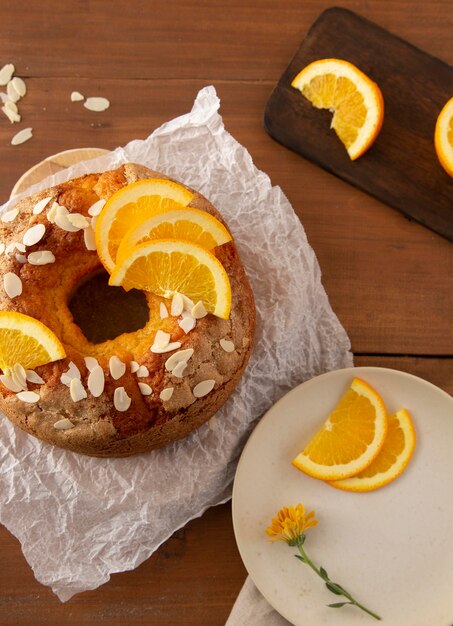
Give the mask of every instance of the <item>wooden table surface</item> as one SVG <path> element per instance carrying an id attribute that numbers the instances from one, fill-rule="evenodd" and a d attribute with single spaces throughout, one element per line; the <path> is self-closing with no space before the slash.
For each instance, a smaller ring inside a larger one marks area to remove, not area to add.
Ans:
<path id="1" fill-rule="evenodd" d="M 282 187 L 302 221 L 321 266 L 325 288 L 334 309 L 349 334 L 357 365 L 377 365 L 415 373 L 453 394 L 453 245 L 274 142 L 262 128 L 263 109 L 272 89 L 314 19 L 330 4 L 320 0 L 221 0 L 111 1 L 2 0 L 0 7 L 0 64 L 14 62 L 18 75 L 26 79 L 28 94 L 19 106 L 24 122 L 13 127 L 0 114 L 0 197 L 3 202 L 21 173 L 47 156 L 68 148 L 86 147 L 113 148 L 135 138 L 143 138 L 163 122 L 188 111 L 199 88 L 213 83 L 222 101 L 221 110 L 227 129 L 249 150 L 257 166 Z M 100 589 L 84 593 L 62 605 L 49 589 L 38 584 L 22 555 L 19 544 L 2 526 L 0 530 L 0 619 L 1 625 L 59 624 L 135 624 L 216 626 L 224 624 L 246 575 L 234 541 L 229 504 L 212 509 L 177 533 L 137 570 L 115 575 Z M 447 62 L 453 63 L 450 0 L 346 1 L 341 3 Z M 108 97 L 112 106 L 105 113 L 93 113 L 68 99 L 72 91 Z M 8 145 L 13 134 L 25 125 L 34 127 L 33 139 L 17 148 Z"/>

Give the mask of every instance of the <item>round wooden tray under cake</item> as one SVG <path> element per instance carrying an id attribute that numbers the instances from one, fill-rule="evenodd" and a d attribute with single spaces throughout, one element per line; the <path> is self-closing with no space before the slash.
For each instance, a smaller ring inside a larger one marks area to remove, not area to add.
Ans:
<path id="1" fill-rule="evenodd" d="M 64 151 L 48 157 L 35 165 L 24 173 L 15 184 L 11 192 L 11 197 L 15 196 L 25 191 L 30 186 L 39 182 L 48 176 L 56 173 L 83 160 L 88 160 L 107 154 L 108 150 L 97 148 L 78 148 Z"/>

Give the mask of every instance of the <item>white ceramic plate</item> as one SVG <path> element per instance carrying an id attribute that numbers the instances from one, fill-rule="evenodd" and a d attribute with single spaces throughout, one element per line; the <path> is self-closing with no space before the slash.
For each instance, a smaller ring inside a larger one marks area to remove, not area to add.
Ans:
<path id="1" fill-rule="evenodd" d="M 331 372 L 304 383 L 287 394 L 265 415 L 249 439 L 238 466 L 233 493 L 233 521 L 237 543 L 245 566 L 258 589 L 275 609 L 296 626 L 360 626 L 378 622 L 355 607 L 329 608 L 325 605 L 342 600 L 328 591 L 321 580 L 310 568 L 293 557 L 297 550 L 282 542 L 270 543 L 264 530 L 281 507 L 302 502 L 308 510 L 315 510 L 319 525 L 307 532 L 305 548 L 312 559 L 328 571 L 331 579 L 343 586 L 360 602 L 380 615 L 385 626 L 453 626 L 453 399 L 437 387 L 417 377 L 402 372 L 381 368 L 359 367 Z M 292 466 L 290 462 L 312 437 L 355 376 L 361 377 L 373 386 L 383 398 L 390 413 L 404 406 L 412 415 L 417 435 L 417 447 L 407 470 L 391 484 L 372 492 L 359 494 L 336 490 L 323 482 L 309 477 Z"/>

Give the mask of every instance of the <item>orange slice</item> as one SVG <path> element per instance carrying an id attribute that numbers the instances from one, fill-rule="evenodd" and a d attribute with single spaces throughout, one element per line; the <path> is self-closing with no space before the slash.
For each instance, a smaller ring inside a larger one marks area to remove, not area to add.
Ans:
<path id="1" fill-rule="evenodd" d="M 213 254 L 200 246 L 191 242 L 179 240 L 155 240 L 137 246 L 130 251 L 127 257 L 121 259 L 110 276 L 109 285 L 121 285 L 127 291 L 133 288 L 144 290 L 165 298 L 170 298 L 177 293 L 181 293 L 195 302 L 202 301 L 207 311 L 225 320 L 229 317 L 231 306 L 231 288 L 228 276 L 222 264 Z"/>
<path id="2" fill-rule="evenodd" d="M 144 221 L 148 218 L 164 211 L 183 208 L 189 204 L 195 195 L 181 185 L 173 181 L 165 179 L 144 179 L 124 187 L 114 194 L 106 203 L 97 220 L 95 230 L 96 248 L 101 261 L 109 273 L 115 266 L 117 251 L 123 237 L 130 229 Z"/>
<path id="3" fill-rule="evenodd" d="M 122 240 L 117 253 L 118 260 L 127 256 L 130 250 L 138 244 L 157 239 L 176 239 L 190 241 L 210 250 L 231 240 L 231 236 L 223 224 L 213 216 L 204 211 L 191 208 L 186 208 L 182 210 L 169 210 L 148 219 L 128 231 Z"/>
<path id="4" fill-rule="evenodd" d="M 0 311 L 0 367 L 6 374 L 18 363 L 28 370 L 66 357 L 63 345 L 51 330 L 39 321 L 31 317 L 17 312 Z"/>
<path id="5" fill-rule="evenodd" d="M 447 173 L 451 176 L 453 176 L 453 96 L 444 106 L 437 119 L 434 138 L 436 153 L 441 164 Z"/>
<path id="6" fill-rule="evenodd" d="M 387 431 L 387 416 L 383 401 L 374 389 L 364 381 L 355 377 L 350 387 L 343 396 L 322 427 L 305 448 L 292 462 L 296 467 L 307 474 L 316 478 L 329 481 L 343 479 L 357 474 L 366 468 L 378 455 L 384 443 Z"/>
<path id="7" fill-rule="evenodd" d="M 371 491 L 389 483 L 399 476 L 407 466 L 413 454 L 416 443 L 416 437 L 410 414 L 406 409 L 402 409 L 388 418 L 388 432 L 383 447 L 372 463 L 366 468 L 355 476 L 343 480 L 328 482 L 334 487 L 347 491 L 362 492 Z"/>
<path id="8" fill-rule="evenodd" d="M 355 160 L 371 147 L 377 136 L 382 126 L 384 113 L 384 101 L 378 85 L 351 63 L 338 59 L 323 59 L 314 62 L 305 67 L 293 80 L 291 85 L 300 91 L 317 109 L 329 109 L 333 114 L 331 125 L 346 148 L 351 160 Z"/>

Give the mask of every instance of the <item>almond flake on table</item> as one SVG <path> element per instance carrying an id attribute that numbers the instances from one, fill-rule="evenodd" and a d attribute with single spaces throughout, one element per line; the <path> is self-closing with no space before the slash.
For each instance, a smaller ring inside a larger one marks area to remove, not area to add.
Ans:
<path id="1" fill-rule="evenodd" d="M 171 315 L 177 317 L 181 315 L 183 311 L 184 307 L 184 302 L 182 297 L 180 293 L 175 293 L 172 299 L 170 313 L 171 311 Z"/>
<path id="2" fill-rule="evenodd" d="M 234 351 L 235 347 L 233 342 L 224 338 L 222 338 L 219 343 L 222 348 L 225 352 L 230 353 Z"/>
<path id="3" fill-rule="evenodd" d="M 193 356 L 194 350 L 192 347 L 187 349 L 181 350 L 176 353 L 172 355 L 166 360 L 165 365 L 165 369 L 171 373 L 174 369 L 180 362 L 187 363 L 192 356 Z"/>
<path id="4" fill-rule="evenodd" d="M 140 364 L 133 360 L 130 363 L 130 369 L 131 373 L 135 373 L 139 370 Z"/>
<path id="5" fill-rule="evenodd" d="M 215 380 L 208 379 L 203 381 L 202 381 L 195 386 L 193 390 L 193 394 L 196 398 L 200 398 L 208 394 L 213 389 L 215 384 Z"/>
<path id="6" fill-rule="evenodd" d="M 123 387 L 119 387 L 115 389 L 114 396 L 114 405 L 116 409 L 121 412 L 127 411 L 131 404 L 131 399 L 128 395 Z"/>
<path id="7" fill-rule="evenodd" d="M 163 319 L 170 317 L 169 316 L 168 311 L 166 305 L 162 302 L 161 301 L 159 306 L 160 318 Z"/>
<path id="8" fill-rule="evenodd" d="M 87 385 L 89 390 L 94 397 L 99 397 L 103 393 L 105 384 L 105 377 L 104 373 L 103 368 L 98 365 L 91 370 L 88 378 Z"/>
<path id="9" fill-rule="evenodd" d="M 26 380 L 31 383 L 36 384 L 40 384 L 38 385 L 44 384 L 45 381 L 33 370 L 26 370 Z"/>
<path id="10" fill-rule="evenodd" d="M 40 397 L 41 396 L 37 393 L 32 391 L 22 391 L 18 393 L 17 392 L 16 397 L 22 401 L 28 403 L 35 403 L 39 401 Z"/>
<path id="11" fill-rule="evenodd" d="M 34 130 L 31 127 L 20 130 L 16 135 L 15 134 L 11 140 L 11 145 L 15 146 L 23 143 L 29 140 L 33 135 L 32 134 L 32 130 Z"/>
<path id="12" fill-rule="evenodd" d="M 141 394 L 145 396 L 148 396 L 152 394 L 152 389 L 148 384 L 141 382 L 138 383 L 138 384 Z"/>
<path id="13" fill-rule="evenodd" d="M 87 393 L 82 384 L 81 380 L 77 378 L 73 378 L 71 381 L 69 386 L 71 399 L 75 402 L 77 402 L 83 399 L 87 398 Z"/>
<path id="14" fill-rule="evenodd" d="M 15 88 L 12 80 L 10 80 L 7 85 L 7 95 L 9 99 L 10 100 L 15 103 L 19 101 L 21 97 L 20 95 Z"/>
<path id="15" fill-rule="evenodd" d="M 109 108 L 110 104 L 109 100 L 103 97 L 88 97 L 84 103 L 84 107 L 91 111 L 100 112 L 104 111 Z"/>
<path id="16" fill-rule="evenodd" d="M 95 234 L 93 229 L 92 226 L 88 226 L 90 227 L 84 229 L 84 242 L 86 247 L 88 251 L 95 251 L 96 247 Z"/>
<path id="17" fill-rule="evenodd" d="M 15 220 L 19 213 L 19 209 L 15 208 L 5 212 L 1 215 L 1 221 L 5 223 L 9 223 Z"/>
<path id="18" fill-rule="evenodd" d="M 5 103 L 4 102 L 4 107 L 10 111 L 11 112 L 18 114 L 18 108 L 16 103 L 8 99 L 7 99 Z"/>
<path id="19" fill-rule="evenodd" d="M 15 107 L 15 103 L 11 101 L 8 101 L 1 109 L 2 111 L 12 124 L 17 123 L 21 121 L 21 117 L 17 110 L 15 111 L 9 106 L 7 105 L 14 105 Z"/>
<path id="20" fill-rule="evenodd" d="M 33 210 L 33 214 L 36 215 L 40 214 L 47 206 L 52 198 L 51 196 L 42 199 L 35 204 Z"/>
<path id="21" fill-rule="evenodd" d="M 102 210 L 106 203 L 106 200 L 102 199 L 100 199 L 92 205 L 90 207 L 88 210 L 88 214 L 93 217 L 94 217 L 100 214 Z"/>
<path id="22" fill-rule="evenodd" d="M 2 86 L 7 85 L 10 81 L 15 71 L 15 66 L 12 64 L 5 64 L 0 70 L 0 86 Z"/>
<path id="23" fill-rule="evenodd" d="M 73 428 L 74 428 L 74 424 L 67 418 L 62 418 L 64 419 L 59 420 L 53 424 L 53 427 L 58 430 L 67 430 Z"/>
<path id="24" fill-rule="evenodd" d="M 118 357 L 112 356 L 109 361 L 109 367 L 111 376 L 116 380 L 120 379 L 124 375 L 126 370 L 126 365 Z"/>
<path id="25" fill-rule="evenodd" d="M 159 396 L 162 401 L 168 401 L 172 397 L 174 390 L 174 388 L 172 387 L 167 387 L 169 388 L 164 388 L 161 392 Z"/>
<path id="26" fill-rule="evenodd" d="M 206 316 L 207 315 L 207 311 L 202 301 L 198 301 L 194 306 L 191 311 L 192 317 L 196 319 L 200 319 Z"/>
<path id="27" fill-rule="evenodd" d="M 20 278 L 15 274 L 11 272 L 7 272 L 4 276 L 3 281 L 4 290 L 10 299 L 12 299 L 22 294 L 22 282 Z"/>
<path id="28" fill-rule="evenodd" d="M 36 251 L 29 254 L 27 260 L 32 265 L 44 265 L 52 263 L 56 261 L 54 254 L 50 251 L 45 250 L 43 251 Z"/>
<path id="29" fill-rule="evenodd" d="M 73 102 L 82 101 L 85 99 L 83 95 L 79 92 L 77 91 L 73 91 L 70 96 L 71 101 Z"/>
<path id="30" fill-rule="evenodd" d="M 94 368 L 98 366 L 99 364 L 96 358 L 91 356 L 85 356 L 84 359 L 86 366 L 90 373 L 91 372 L 92 372 Z"/>
<path id="31" fill-rule="evenodd" d="M 38 243 L 43 237 L 45 233 L 46 229 L 44 224 L 36 224 L 25 231 L 23 236 L 22 241 L 25 246 L 32 246 Z"/>
<path id="32" fill-rule="evenodd" d="M 22 78 L 18 77 L 13 77 L 9 83 L 7 83 L 12 85 L 12 87 L 19 96 L 19 98 L 23 98 L 26 94 L 27 91 L 25 83 Z"/>

